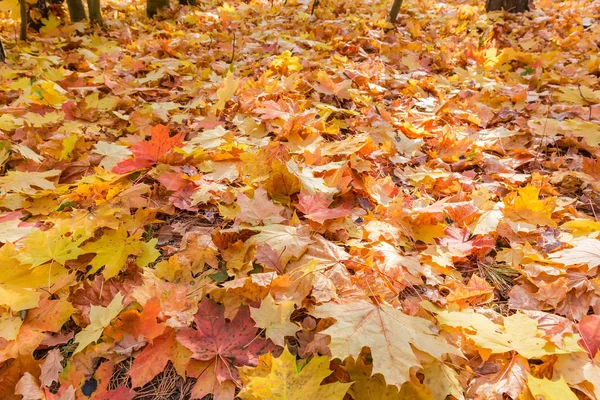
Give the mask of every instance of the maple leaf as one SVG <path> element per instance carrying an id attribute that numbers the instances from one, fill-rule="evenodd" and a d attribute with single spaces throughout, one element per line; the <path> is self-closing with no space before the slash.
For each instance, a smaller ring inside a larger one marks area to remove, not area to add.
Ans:
<path id="1" fill-rule="evenodd" d="M 0 222 L 0 242 L 4 243 L 8 241 L 9 242 L 15 242 L 20 239 L 26 236 L 33 231 L 33 227 L 25 223 L 23 223 L 18 219 L 14 219 L 3 222 Z"/>
<path id="2" fill-rule="evenodd" d="M 552 381 L 544 378 L 540 379 L 528 374 L 527 384 L 532 395 L 537 399 L 553 400 L 551 399 L 577 400 L 578 398 L 568 386 L 563 377 L 556 381 Z"/>
<path id="3" fill-rule="evenodd" d="M 299 304 L 305 296 L 310 295 L 320 302 L 326 302 L 337 298 L 337 289 L 342 290 L 350 285 L 350 275 L 343 261 L 350 260 L 350 255 L 340 247 L 320 236 L 316 235 L 313 242 L 299 260 L 290 262 L 285 276 L 280 279 L 287 283 L 284 288 L 284 293 L 279 296 L 296 300 Z M 275 281 L 272 293 L 279 293 L 280 291 Z M 286 282 L 289 276 L 290 282 Z"/>
<path id="4" fill-rule="evenodd" d="M 88 273 L 92 274 L 104 267 L 102 274 L 106 280 L 115 276 L 125 267 L 129 255 L 138 255 L 142 249 L 142 242 L 138 239 L 134 237 L 129 237 L 127 231 L 123 225 L 117 230 L 110 230 L 104 233 L 98 240 L 85 244 L 80 250 L 84 253 L 96 253 L 95 257 L 90 262 L 91 268 Z"/>
<path id="5" fill-rule="evenodd" d="M 176 331 L 171 328 L 167 328 L 163 334 L 155 338 L 151 344 L 147 345 L 144 349 L 134 360 L 128 374 L 131 378 L 133 387 L 141 387 L 150 381 L 157 375 L 164 370 L 168 362 L 170 361 L 180 376 L 185 376 L 185 367 L 188 362 L 192 352 L 182 345 L 176 340 Z"/>
<path id="6" fill-rule="evenodd" d="M 293 336 L 299 330 L 298 326 L 290 321 L 290 317 L 295 309 L 293 301 L 284 301 L 276 303 L 270 295 L 263 299 L 259 308 L 250 308 L 251 317 L 255 321 L 257 326 L 265 329 L 265 336 L 278 346 L 283 346 L 285 336 Z"/>
<path id="7" fill-rule="evenodd" d="M 516 221 L 524 221 L 531 224 L 546 225 L 553 227 L 557 226 L 556 222 L 552 219 L 552 214 L 556 206 L 556 200 L 553 198 L 548 198 L 543 200 L 539 200 L 540 189 L 534 186 L 529 185 L 519 189 L 517 193 L 512 193 L 504 198 L 504 216 L 509 219 Z"/>
<path id="8" fill-rule="evenodd" d="M 567 265 L 573 265 L 584 264 L 590 269 L 600 265 L 600 240 L 584 238 L 586 239 L 571 242 L 575 246 L 572 248 L 559 251 L 549 255 L 550 260 Z"/>
<path id="9" fill-rule="evenodd" d="M 103 331 L 110 323 L 121 311 L 123 308 L 123 296 L 118 292 L 111 302 L 107 307 L 97 306 L 91 306 L 90 313 L 90 324 L 77 334 L 74 341 L 79 344 L 73 353 L 77 353 L 81 351 L 90 344 L 98 340 L 102 334 Z"/>
<path id="10" fill-rule="evenodd" d="M 19 7 L 19 1 L 17 0 L 4 0 L 0 1 L 0 9 L 1 11 L 10 13 L 12 18 L 16 21 L 19 19 L 20 12 Z"/>
<path id="11" fill-rule="evenodd" d="M 445 400 L 449 394 L 458 400 L 464 400 L 463 390 L 459 381 L 457 372 L 444 363 L 434 359 L 432 363 L 423 369 L 424 380 L 423 382 L 432 392 L 433 400 Z"/>
<path id="12" fill-rule="evenodd" d="M 21 379 L 20 379 L 15 388 L 15 394 L 23 396 L 23 400 L 40 400 L 45 399 L 45 395 L 38 382 L 36 378 L 28 372 L 26 372 Z"/>
<path id="13" fill-rule="evenodd" d="M 1 316 L 0 317 L 0 338 L 8 340 L 15 340 L 17 337 L 23 321 L 20 317 L 14 317 L 7 313 Z"/>
<path id="14" fill-rule="evenodd" d="M 239 85 L 239 80 L 236 80 L 232 72 L 228 72 L 225 78 L 224 78 L 222 87 L 217 90 L 218 101 L 213 105 L 212 110 L 213 112 L 217 111 L 221 111 L 224 109 L 227 102 L 232 99 Z"/>
<path id="15" fill-rule="evenodd" d="M 216 358 L 211 361 L 202 361 L 191 359 L 187 367 L 188 376 L 197 377 L 196 383 L 190 393 L 193 399 L 202 399 L 209 395 L 210 395 L 216 400 L 234 400 L 236 389 L 236 384 L 231 381 L 220 382 L 216 375 L 217 371 L 215 369 Z"/>
<path id="16" fill-rule="evenodd" d="M 67 272 L 65 268 L 59 265 L 54 265 L 48 264 L 37 267 L 31 268 L 27 265 L 23 265 L 17 260 L 18 254 L 13 244 L 7 242 L 0 250 L 0 262 L 2 266 L 0 269 L 0 305 L 4 305 L 9 307 L 14 311 L 19 311 L 36 307 L 40 299 L 41 293 L 37 291 L 38 288 L 47 287 L 52 285 L 62 276 Z"/>
<path id="17" fill-rule="evenodd" d="M 66 298 L 53 300 L 49 299 L 43 299 L 39 302 L 38 307 L 28 311 L 27 316 L 24 322 L 28 327 L 33 328 L 37 331 L 48 332 L 56 332 L 60 331 L 63 325 L 72 315 L 75 310 Z"/>
<path id="18" fill-rule="evenodd" d="M 274 160 L 272 164 L 272 169 L 267 179 L 264 184 L 264 188 L 266 189 L 272 199 L 278 202 L 286 205 L 290 205 L 290 196 L 301 191 L 301 181 L 293 174 L 289 171 L 285 164 L 284 164 L 278 160 Z"/>
<path id="19" fill-rule="evenodd" d="M 598 357 L 591 359 L 586 353 L 573 353 L 565 355 L 559 355 L 553 367 L 553 378 L 562 377 L 570 386 L 578 389 L 587 395 L 591 398 L 599 398 L 600 394 L 600 366 L 598 363 Z"/>
<path id="20" fill-rule="evenodd" d="M 476 345 L 484 349 L 488 349 L 493 354 L 515 351 L 527 358 L 539 358 L 551 354 L 564 354 L 583 350 L 576 343 L 578 338 L 571 336 L 565 336 L 562 349 L 544 339 L 538 330 L 538 322 L 522 313 L 517 313 L 504 318 L 504 329 L 482 315 L 469 310 L 461 312 L 453 312 L 443 311 L 437 314 L 437 318 L 441 325 L 466 328 L 477 331 L 473 334 L 469 333 L 465 334 L 474 341 Z"/>
<path id="21" fill-rule="evenodd" d="M 128 158 L 132 154 L 130 150 L 125 146 L 114 143 L 102 142 L 97 142 L 93 151 L 94 153 L 105 156 L 102 160 L 99 165 L 108 171 L 112 170 L 118 163 Z"/>
<path id="22" fill-rule="evenodd" d="M 340 367 L 349 375 L 352 385 L 347 393 L 355 400 L 362 399 L 366 399 L 370 398 L 384 400 L 400 400 L 399 389 L 394 385 L 388 385 L 381 374 L 373 374 L 373 364 L 365 362 L 365 358 L 362 354 L 356 361 L 351 356 L 344 361 L 344 365 Z"/>
<path id="23" fill-rule="evenodd" d="M 592 360 L 600 349 L 600 315 L 585 315 L 580 321 L 578 325 L 578 329 L 581 339 L 580 343 L 589 353 Z"/>
<path id="24" fill-rule="evenodd" d="M 285 219 L 280 215 L 284 208 L 272 203 L 268 198 L 266 190 L 261 188 L 259 188 L 254 191 L 254 195 L 253 199 L 248 198 L 245 194 L 241 193 L 238 196 L 237 203 L 241 210 L 237 217 L 237 222 L 245 222 L 253 225 L 264 224 L 276 224 L 284 221 Z"/>
<path id="25" fill-rule="evenodd" d="M 486 371 L 489 369 L 492 373 L 479 376 L 471 382 L 472 384 L 468 391 L 468 398 L 479 398 L 503 400 L 507 394 L 512 398 L 518 398 L 519 394 L 526 390 L 527 378 L 527 374 L 530 370 L 528 360 L 524 357 L 517 354 L 510 359 L 499 358 L 492 361 L 488 361 L 482 366 L 482 370 Z"/>
<path id="26" fill-rule="evenodd" d="M 303 193 L 298 196 L 299 202 L 296 208 L 302 212 L 306 218 L 322 224 L 327 220 L 351 215 L 352 209 L 344 207 L 330 208 L 329 207 L 334 200 L 328 200 L 326 194 L 322 193 L 311 194 Z"/>
<path id="27" fill-rule="evenodd" d="M 203 149 L 211 149 L 216 148 L 227 141 L 223 138 L 229 133 L 223 126 L 220 125 L 215 128 L 203 131 L 189 141 L 188 140 L 183 148 L 182 148 L 184 152 L 191 154 L 196 150 L 200 151 Z"/>
<path id="28" fill-rule="evenodd" d="M 78 246 L 89 237 L 81 230 L 72 233 L 70 227 L 64 224 L 46 231 L 42 231 L 37 229 L 28 235 L 22 242 L 26 249 L 16 257 L 19 261 L 25 264 L 30 264 L 33 268 L 52 260 L 64 265 L 66 261 L 75 259 L 85 252 Z"/>
<path id="29" fill-rule="evenodd" d="M 142 311 L 132 307 L 120 313 L 118 317 L 113 321 L 111 325 L 105 329 L 104 334 L 110 337 L 115 342 L 124 340 L 126 335 L 132 338 L 144 338 L 151 341 L 162 334 L 165 329 L 165 324 L 157 322 L 157 318 L 161 310 L 160 300 L 155 297 L 151 297 L 145 304 Z"/>
<path id="30" fill-rule="evenodd" d="M 44 362 L 41 366 L 41 371 L 40 380 L 43 385 L 50 387 L 53 382 L 58 382 L 59 374 L 63 371 L 63 367 L 61 364 L 64 358 L 61 354 L 59 349 L 56 348 L 49 351 Z"/>
<path id="31" fill-rule="evenodd" d="M 300 369 L 295 358 L 286 347 L 279 358 L 272 358 L 271 354 L 261 357 L 264 363 L 271 366 L 270 371 L 263 367 L 252 369 L 248 367 L 241 368 L 241 378 L 245 386 L 238 395 L 241 399 L 250 400 L 300 400 L 307 399 L 342 400 L 351 383 L 333 383 L 321 385 L 322 381 L 332 373 L 329 368 L 330 358 L 323 356 L 315 356 Z"/>
<path id="32" fill-rule="evenodd" d="M 223 306 L 214 302 L 210 299 L 204 298 L 200 303 L 194 321 L 197 329 L 186 328 L 181 330 L 177 335 L 178 341 L 193 352 L 192 358 L 204 361 L 216 359 L 216 377 L 221 382 L 228 380 L 236 380 L 238 376 L 236 366 L 257 365 L 259 355 L 277 349 L 269 340 L 257 338 L 257 330 L 254 323 L 250 318 L 250 312 L 247 306 L 241 307 L 235 317 L 229 323 L 225 320 Z"/>
<path id="33" fill-rule="evenodd" d="M 309 193 L 313 194 L 320 192 L 327 194 L 334 194 L 340 191 L 336 188 L 333 188 L 326 185 L 324 179 L 320 178 L 314 177 L 314 171 L 310 167 L 306 167 L 302 169 L 293 159 L 285 163 L 289 171 L 298 178 L 304 188 Z"/>
<path id="34" fill-rule="evenodd" d="M 133 390 L 125 386 L 120 386 L 115 389 L 111 390 L 107 390 L 101 393 L 96 393 L 93 400 L 111 400 L 115 399 L 124 400 L 132 400 L 136 397 L 137 393 Z"/>
<path id="35" fill-rule="evenodd" d="M 149 167 L 157 163 L 168 153 L 175 148 L 181 147 L 183 135 L 180 133 L 172 137 L 169 136 L 169 127 L 162 125 L 157 125 L 152 128 L 151 133 L 151 139 L 149 142 L 143 141 L 138 142 L 131 146 L 130 150 L 134 157 L 133 159 L 121 161 L 111 170 L 116 173 L 124 174 Z"/>
<path id="36" fill-rule="evenodd" d="M 321 333 L 331 335 L 331 346 L 332 356 L 344 359 L 348 356 L 358 357 L 363 347 L 368 346 L 371 350 L 373 357 L 373 373 L 381 373 L 389 383 L 399 387 L 410 379 L 410 369 L 421 365 L 411 346 L 441 360 L 444 354 L 462 355 L 458 349 L 448 344 L 444 339 L 435 335 L 431 329 L 431 323 L 426 319 L 410 316 L 386 304 L 377 305 L 367 301 L 360 300 L 341 304 L 329 303 L 317 307 L 311 314 L 319 318 L 336 318 L 336 323 Z"/>
<path id="37" fill-rule="evenodd" d="M 499 223 L 503 217 L 503 213 L 498 204 L 496 204 L 493 209 L 485 211 L 482 213 L 477 222 L 473 223 L 470 227 L 473 235 L 484 235 L 496 231 Z"/>
<path id="38" fill-rule="evenodd" d="M 156 247 L 158 240 L 156 237 L 147 242 L 143 242 L 141 246 L 141 250 L 136 259 L 136 264 L 139 268 L 143 268 L 156 261 L 161 255 L 160 251 Z"/>
<path id="39" fill-rule="evenodd" d="M 33 188 L 39 188 L 45 190 L 51 190 L 55 188 L 55 184 L 47 179 L 54 178 L 63 172 L 59 170 L 50 170 L 43 172 L 32 172 L 10 171 L 4 176 L 0 177 L 0 194 L 5 194 L 11 192 L 33 193 L 37 190 Z"/>
<path id="40" fill-rule="evenodd" d="M 298 259 L 306 250 L 311 242 L 311 238 L 308 235 L 305 230 L 290 226 L 275 224 L 251 229 L 260 231 L 257 235 L 252 236 L 246 243 L 257 246 L 267 244 L 279 255 L 281 264 L 284 266 L 293 258 Z"/>
<path id="41" fill-rule="evenodd" d="M 280 261 L 280 255 L 267 244 L 262 245 L 258 246 L 255 256 L 256 261 L 264 266 L 269 269 L 274 270 L 281 274 L 283 271 L 283 267 Z"/>

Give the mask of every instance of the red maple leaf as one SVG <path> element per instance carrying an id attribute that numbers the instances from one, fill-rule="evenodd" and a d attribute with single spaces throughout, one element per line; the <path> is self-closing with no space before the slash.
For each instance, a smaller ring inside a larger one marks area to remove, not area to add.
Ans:
<path id="1" fill-rule="evenodd" d="M 155 164 L 165 155 L 174 148 L 181 147 L 183 135 L 181 133 L 171 137 L 169 135 L 169 127 L 162 125 L 157 125 L 152 128 L 151 133 L 151 139 L 149 142 L 141 141 L 131 146 L 130 150 L 134 156 L 132 159 L 125 160 L 120 162 L 113 168 L 113 172 L 122 174 L 132 172 L 141 169 L 149 167 Z"/>
<path id="2" fill-rule="evenodd" d="M 306 193 L 300 193 L 298 197 L 299 198 L 299 202 L 296 208 L 306 215 L 304 216 L 309 219 L 322 224 L 329 219 L 333 219 L 350 215 L 353 211 L 348 207 L 343 206 L 335 208 L 328 208 L 334 201 L 327 199 L 325 194 L 321 193 L 312 194 Z"/>
<path id="3" fill-rule="evenodd" d="M 237 366 L 258 366 L 258 356 L 270 352 L 276 352 L 279 348 L 269 340 L 257 337 L 257 329 L 254 322 L 250 317 L 249 306 L 242 306 L 234 318 L 228 323 L 225 318 L 223 306 L 205 297 L 201 302 L 197 313 L 194 318 L 196 329 L 187 328 L 180 331 L 177 336 L 178 341 L 193 352 L 192 358 L 205 361 L 216 359 L 216 367 L 215 374 L 220 383 L 230 379 L 237 380 L 238 376 Z"/>
<path id="4" fill-rule="evenodd" d="M 128 373 L 131 377 L 133 387 L 141 387 L 147 383 L 164 370 L 170 360 L 179 375 L 185 376 L 185 366 L 189 361 L 190 351 L 176 341 L 176 331 L 168 326 L 165 333 L 153 340 L 153 342 L 145 347 L 143 351 L 134 359 L 132 366 Z"/>
<path id="5" fill-rule="evenodd" d="M 578 329 L 581 337 L 579 343 L 583 348 L 587 350 L 592 359 L 600 349 L 600 316 L 596 315 L 585 315 L 580 321 L 578 325 Z"/>

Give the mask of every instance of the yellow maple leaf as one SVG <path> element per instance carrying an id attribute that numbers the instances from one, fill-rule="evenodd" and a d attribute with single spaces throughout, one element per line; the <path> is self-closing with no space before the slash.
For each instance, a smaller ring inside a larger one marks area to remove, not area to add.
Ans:
<path id="1" fill-rule="evenodd" d="M 589 146 L 596 147 L 600 144 L 600 128 L 597 122 L 583 121 L 572 119 L 568 119 L 561 122 L 561 125 L 566 133 L 570 134 L 577 137 L 582 137 Z"/>
<path id="2" fill-rule="evenodd" d="M 283 301 L 276 303 L 270 294 L 261 303 L 260 308 L 250 308 L 251 317 L 255 321 L 257 326 L 265 329 L 265 333 L 266 337 L 272 340 L 276 344 L 280 346 L 284 346 L 284 336 L 292 336 L 299 330 L 298 326 L 290 321 L 290 316 L 295 309 L 293 301 Z"/>
<path id="3" fill-rule="evenodd" d="M 104 97 L 100 100 L 98 91 L 86 96 L 85 100 L 86 104 L 91 108 L 98 109 L 104 111 L 110 111 L 114 109 L 120 101 L 118 97 L 109 95 Z"/>
<path id="4" fill-rule="evenodd" d="M 517 193 L 513 192 L 505 197 L 504 202 L 505 207 L 504 212 L 505 217 L 514 221 L 522 221 L 536 225 L 545 225 L 553 227 L 557 226 L 556 222 L 552 220 L 552 214 L 556 206 L 556 200 L 553 198 L 548 198 L 543 200 L 539 200 L 540 189 L 534 186 L 529 185 L 519 189 Z"/>
<path id="5" fill-rule="evenodd" d="M 71 232 L 70 226 L 64 225 L 58 225 L 46 231 L 35 230 L 31 233 L 22 241 L 24 248 L 16 258 L 21 262 L 25 264 L 29 264 L 33 267 L 39 266 L 51 260 L 64 265 L 66 261 L 75 259 L 85 252 L 78 247 L 82 242 L 89 238 L 82 230 Z"/>
<path id="6" fill-rule="evenodd" d="M 232 99 L 239 85 L 239 80 L 236 80 L 232 72 L 228 72 L 227 76 L 223 79 L 223 86 L 217 90 L 218 101 L 214 104 L 211 110 L 214 112 L 223 110 L 227 102 Z"/>
<path id="7" fill-rule="evenodd" d="M 5 313 L 0 316 L 0 338 L 10 341 L 16 339 L 20 328 L 23 323 L 23 321 L 20 316 L 12 316 L 11 313 Z"/>
<path id="8" fill-rule="evenodd" d="M 361 354 L 356 361 L 351 357 L 346 359 L 342 368 L 348 373 L 353 384 L 347 393 L 354 399 L 367 399 L 390 400 L 402 400 L 398 388 L 393 385 L 387 385 L 384 377 L 380 374 L 372 374 L 373 365 L 365 362 L 364 358 Z"/>
<path id="9" fill-rule="evenodd" d="M 543 378 L 539 379 L 527 373 L 528 379 L 527 383 L 530 391 L 536 400 L 577 400 L 578 398 L 569 387 L 562 376 L 561 376 L 559 380 L 553 381 Z"/>
<path id="10" fill-rule="evenodd" d="M 591 359 L 587 353 L 572 353 L 565 355 L 559 355 L 553 367 L 553 377 L 560 376 L 571 386 L 577 388 L 588 387 L 598 400 L 600 398 L 600 365 L 596 360 L 599 358 Z"/>
<path id="11" fill-rule="evenodd" d="M 288 205 L 290 204 L 291 200 L 290 196 L 301 191 L 301 184 L 299 179 L 287 169 L 285 165 L 278 160 L 274 160 L 272 164 L 272 170 L 267 179 L 264 186 L 272 199 L 283 204 Z"/>
<path id="12" fill-rule="evenodd" d="M 573 219 L 575 220 L 568 221 L 561 225 L 561 229 L 566 229 L 572 231 L 572 234 L 579 236 L 582 235 L 587 236 L 587 235 L 600 233 L 600 223 L 590 219 Z"/>
<path id="13" fill-rule="evenodd" d="M 123 308 L 123 295 L 118 292 L 109 305 L 106 307 L 92 305 L 89 313 L 90 324 L 75 336 L 74 341 L 78 343 L 78 345 L 73 354 L 77 353 L 84 349 L 86 346 L 99 339 L 105 327 L 107 327 L 114 318 L 120 313 Z"/>
<path id="14" fill-rule="evenodd" d="M 138 256 L 136 260 L 136 265 L 141 268 L 143 268 L 147 266 L 151 263 L 155 261 L 160 257 L 161 253 L 156 247 L 158 240 L 157 238 L 154 238 L 149 241 L 143 243 L 141 247 L 141 251 Z"/>
<path id="15" fill-rule="evenodd" d="M 65 102 L 67 98 L 65 97 L 66 91 L 59 86 L 53 82 L 48 81 L 44 81 L 34 85 L 30 99 L 37 103 L 45 105 L 49 105 L 53 107 L 60 106 Z"/>
<path id="16" fill-rule="evenodd" d="M 13 130 L 17 127 L 19 126 L 15 117 L 10 114 L 4 113 L 6 114 L 0 115 L 0 130 L 8 131 L 12 131 Z M 21 123 L 22 125 L 22 120 Z"/>
<path id="17" fill-rule="evenodd" d="M 596 104 L 600 102 L 600 90 L 594 90 L 586 86 L 580 86 L 576 87 L 562 87 L 552 94 L 556 99 L 562 102 L 584 106 L 591 104 Z"/>
<path id="18" fill-rule="evenodd" d="M 281 73 L 285 75 L 289 73 L 297 72 L 302 70 L 302 66 L 300 63 L 300 59 L 296 56 L 292 56 L 292 54 L 288 49 L 281 54 L 275 57 L 271 63 L 271 67 Z"/>
<path id="19" fill-rule="evenodd" d="M 325 356 L 316 356 L 299 370 L 295 357 L 286 347 L 279 358 L 272 358 L 270 353 L 260 358 L 263 362 L 259 361 L 259 367 L 255 368 L 244 367 L 240 369 L 241 378 L 245 385 L 238 395 L 240 399 L 247 400 L 303 400 L 308 399 L 331 400 L 342 400 L 345 394 L 352 383 L 334 383 L 321 385 L 322 381 L 333 372 L 329 368 L 330 358 Z M 272 365 L 270 370 L 260 366 L 266 363 Z"/>
<path id="20" fill-rule="evenodd" d="M 35 187 L 45 190 L 51 190 L 55 188 L 55 184 L 47 179 L 53 178 L 61 174 L 61 170 L 50 170 L 43 172 L 34 172 L 10 171 L 4 176 L 0 178 L 0 194 L 4 194 L 10 192 L 24 192 L 26 193 L 35 192 L 34 186 Z"/>
<path id="21" fill-rule="evenodd" d="M 0 2 L 0 11 L 4 12 L 8 12 L 13 20 L 20 20 L 20 15 L 19 0 L 3 0 L 1 1 Z"/>
<path id="22" fill-rule="evenodd" d="M 368 346 L 371 350 L 373 358 L 373 373 L 381 373 L 389 384 L 393 384 L 399 387 L 410 380 L 410 369 L 421 365 L 413 347 L 440 360 L 446 354 L 462 355 L 459 349 L 449 344 L 440 336 L 434 334 L 430 327 L 431 322 L 423 318 L 410 316 L 386 304 L 377 305 L 367 301 L 361 300 L 341 304 L 329 303 L 316 307 L 312 315 L 319 318 L 336 318 L 336 323 L 322 332 L 331 336 L 330 347 L 333 357 L 342 358 L 349 356 L 358 357 L 363 347 Z"/>
<path id="23" fill-rule="evenodd" d="M 459 400 L 463 400 L 464 398 L 463 391 L 456 371 L 448 366 L 444 363 L 434 359 L 432 363 L 423 369 L 424 378 L 423 382 L 431 391 L 434 400 L 445 400 L 449 394 L 450 395 Z"/>
<path id="24" fill-rule="evenodd" d="M 114 167 L 121 161 L 125 160 L 132 154 L 128 147 L 114 143 L 100 141 L 95 144 L 95 149 L 91 152 L 98 154 L 105 156 L 104 157 L 99 165 L 106 170 L 109 171 Z"/>
<path id="25" fill-rule="evenodd" d="M 78 135 L 77 134 L 73 134 L 63 139 L 62 144 L 63 148 L 60 155 L 60 160 L 62 161 L 67 160 L 75 148 L 76 143 L 78 139 Z"/>
<path id="26" fill-rule="evenodd" d="M 564 354 L 585 351 L 576 343 L 580 335 L 564 335 L 563 340 L 563 345 L 560 349 L 554 344 L 544 339 L 538 329 L 538 322 L 522 313 L 518 313 L 504 318 L 504 326 L 496 324 L 485 316 L 469 310 L 459 312 L 442 311 L 436 316 L 441 325 L 464 328 L 473 333 L 465 333 L 480 349 L 482 355 L 485 359 L 491 354 L 499 354 L 514 351 L 527 358 L 539 358 L 552 354 Z"/>
<path id="27" fill-rule="evenodd" d="M 12 243 L 6 243 L 0 250 L 0 281 L 0 305 L 8 307 L 13 311 L 19 311 L 37 307 L 41 293 L 38 289 L 44 287 L 50 287 L 61 276 L 67 272 L 65 268 L 57 264 L 53 265 L 47 264 L 34 268 L 22 264 L 16 259 L 17 251 Z"/>
<path id="28" fill-rule="evenodd" d="M 91 274 L 97 271 L 102 267 L 105 267 L 102 273 L 106 279 L 116 276 L 123 268 L 126 264 L 129 255 L 136 255 L 140 253 L 143 243 L 137 238 L 128 236 L 127 230 L 122 227 L 117 230 L 110 230 L 102 235 L 100 239 L 94 242 L 88 243 L 81 249 L 82 253 L 95 253 L 96 255 L 90 263 L 92 267 L 89 272 Z"/>

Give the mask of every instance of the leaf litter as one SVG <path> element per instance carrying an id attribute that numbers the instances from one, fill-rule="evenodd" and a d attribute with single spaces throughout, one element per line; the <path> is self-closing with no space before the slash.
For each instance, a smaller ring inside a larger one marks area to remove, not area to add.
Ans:
<path id="1" fill-rule="evenodd" d="M 389 4 L 324 0 L 314 9 L 304 0 L 219 3 L 209 0 L 192 7 L 171 6 L 151 21 L 137 2 L 104 2 L 105 30 L 52 19 L 28 42 L 14 43 L 15 21 L 4 17 L 11 6 L 1 8 L 2 39 L 9 57 L 0 67 L 0 259 L 0 396 L 4 399 L 138 398 L 293 399 L 311 393 L 327 399 L 407 399 L 600 398 L 600 343 L 598 336 L 600 243 L 599 232 L 600 59 L 597 54 L 599 2 L 538 0 L 533 11 L 523 14 L 484 13 L 482 2 L 405 2 L 396 26 L 385 21 Z"/>

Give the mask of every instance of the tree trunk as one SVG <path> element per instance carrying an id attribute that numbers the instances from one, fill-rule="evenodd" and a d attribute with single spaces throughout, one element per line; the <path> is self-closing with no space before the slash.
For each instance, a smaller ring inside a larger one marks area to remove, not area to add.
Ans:
<path id="1" fill-rule="evenodd" d="M 100 0 L 87 0 L 88 5 L 90 22 L 93 24 L 97 24 L 101 26 L 102 26 L 102 17 L 101 13 Z"/>
<path id="2" fill-rule="evenodd" d="M 78 22 L 86 19 L 86 15 L 84 5 L 82 0 L 67 0 L 68 9 L 71 21 L 74 22 Z"/>
<path id="3" fill-rule="evenodd" d="M 20 18 L 21 16 L 20 32 L 19 39 L 25 41 L 27 40 L 27 26 L 28 22 L 27 5 L 25 0 L 19 0 L 20 8 Z"/>
<path id="4" fill-rule="evenodd" d="M 148 17 L 150 18 L 154 17 L 157 13 L 159 9 L 170 6 L 170 0 L 147 0 L 146 7 L 146 12 Z"/>
<path id="5" fill-rule="evenodd" d="M 396 19 L 401 7 L 403 0 L 394 0 L 394 2 L 390 11 L 389 18 L 389 19 L 391 23 L 395 23 Z"/>
<path id="6" fill-rule="evenodd" d="M 6 54 L 1 39 L 0 40 L 0 62 L 5 62 L 6 58 Z"/>
<path id="7" fill-rule="evenodd" d="M 516 13 L 520 12 L 529 11 L 529 0 L 486 0 L 486 12 L 504 10 L 508 12 Z"/>

